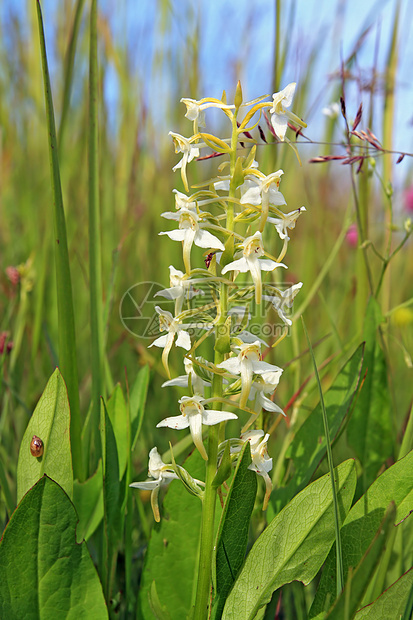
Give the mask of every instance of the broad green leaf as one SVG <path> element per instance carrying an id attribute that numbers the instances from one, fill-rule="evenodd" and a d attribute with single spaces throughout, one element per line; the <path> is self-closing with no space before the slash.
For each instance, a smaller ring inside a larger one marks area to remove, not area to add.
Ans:
<path id="1" fill-rule="evenodd" d="M 73 500 L 79 519 L 79 523 L 76 531 L 77 541 L 80 542 L 84 539 L 87 541 L 97 528 L 103 517 L 103 494 L 102 471 L 102 461 L 100 460 L 96 473 L 83 483 L 76 480 L 74 481 L 73 496 Z"/>
<path id="2" fill-rule="evenodd" d="M 346 577 L 350 567 L 357 566 L 367 549 L 378 528 L 388 506 L 390 502 L 394 501 L 396 508 L 395 524 L 401 522 L 409 513 L 413 504 L 413 450 L 408 455 L 396 463 L 382 474 L 352 508 L 347 517 L 341 530 L 341 536 L 343 555 L 344 573 Z M 335 597 L 336 554 L 335 548 L 332 548 L 325 564 L 317 592 L 312 606 L 310 610 L 309 619 L 314 618 L 324 610 L 327 598 L 331 600 Z"/>
<path id="3" fill-rule="evenodd" d="M 363 472 L 361 493 L 365 491 L 372 482 L 381 466 L 392 453 L 393 444 L 390 402 L 390 398 L 387 377 L 386 361 L 379 343 L 378 329 L 382 319 L 380 309 L 376 301 L 371 297 L 367 308 L 363 335 L 366 345 L 362 371 L 362 376 L 366 375 L 361 391 L 347 428 L 347 436 L 349 444 L 353 448 L 363 467 Z"/>
<path id="4" fill-rule="evenodd" d="M 240 573 L 227 599 L 222 618 L 226 620 L 252 620 L 260 609 L 270 601 L 273 592 L 286 583 L 300 579 L 306 586 L 315 576 L 320 569 L 334 541 L 334 511 L 330 475 L 328 474 L 306 487 L 278 514 L 260 536 L 252 548 Z M 337 493 L 340 509 L 340 521 L 343 522 L 351 504 L 356 485 L 355 461 L 349 460 L 335 468 L 335 477 Z"/>
<path id="5" fill-rule="evenodd" d="M 248 441 L 242 451 L 230 487 L 226 500 L 219 527 L 216 557 L 216 595 L 214 601 L 213 618 L 220 618 L 228 594 L 235 580 L 244 561 L 247 546 L 250 521 L 255 502 L 257 487 L 257 474 L 248 469 L 251 462 L 251 456 Z"/>
<path id="6" fill-rule="evenodd" d="M 130 393 L 129 401 L 131 430 L 131 449 L 134 450 L 140 431 L 142 424 L 145 404 L 146 400 L 150 374 L 148 364 L 139 371 Z"/>
<path id="7" fill-rule="evenodd" d="M 113 392 L 106 405 L 107 410 L 112 426 L 116 441 L 119 467 L 119 475 L 121 480 L 126 468 L 128 455 L 128 441 L 127 414 L 126 405 L 120 384 L 117 384 Z"/>
<path id="8" fill-rule="evenodd" d="M 329 612 L 326 616 L 326 620 L 346 620 L 353 617 L 356 612 L 361 606 L 364 595 L 385 547 L 387 541 L 390 533 L 390 529 L 394 527 L 395 507 L 391 504 L 366 552 L 356 568 L 352 573 L 351 579 L 347 580 L 346 586 Z"/>
<path id="9" fill-rule="evenodd" d="M 77 518 L 74 507 L 61 487 L 45 475 L 24 497 L 13 514 L 0 543 L 0 617 L 9 620 L 48 620 L 53 618 L 102 620 L 109 617 L 99 579 L 85 543 L 78 545 L 75 538 Z"/>
<path id="10" fill-rule="evenodd" d="M 271 506 L 276 515 L 294 495 L 308 484 L 319 463 L 326 453 L 326 443 L 322 415 L 321 406 L 319 403 L 297 432 L 295 437 L 286 453 L 286 458 L 293 459 L 295 475 L 286 486 L 274 490 L 271 497 Z M 360 378 L 360 372 L 363 355 L 363 347 L 361 344 L 338 374 L 330 388 L 324 396 L 330 431 L 330 441 L 332 442 L 336 436 L 346 415 L 350 409 Z"/>
<path id="11" fill-rule="evenodd" d="M 73 495 L 73 476 L 70 439 L 70 412 L 66 386 L 60 371 L 56 369 L 50 378 L 25 431 L 20 447 L 17 471 L 17 501 L 19 502 L 24 494 L 45 474 L 57 482 L 72 499 Z M 30 445 L 34 434 L 43 441 L 43 455 L 39 457 L 31 456 Z"/>
<path id="12" fill-rule="evenodd" d="M 391 618 L 401 618 L 407 602 L 410 590 L 413 586 L 413 568 L 403 575 L 379 597 L 372 603 L 357 612 L 355 616 L 355 620 L 388 620 Z"/>
<path id="13" fill-rule="evenodd" d="M 154 581 L 156 585 L 156 590 L 161 608 L 166 606 L 171 620 L 184 620 L 192 607 L 193 590 L 196 586 L 196 580 L 198 569 L 199 542 L 202 508 L 201 500 L 185 491 L 181 483 L 173 480 L 161 505 L 161 522 L 154 525 L 146 553 L 144 566 L 138 599 L 138 612 L 137 617 L 143 620 L 153 620 L 154 616 L 149 603 L 149 595 Z M 184 465 L 194 478 L 203 479 L 205 474 L 205 463 L 198 451 L 194 451 Z"/>

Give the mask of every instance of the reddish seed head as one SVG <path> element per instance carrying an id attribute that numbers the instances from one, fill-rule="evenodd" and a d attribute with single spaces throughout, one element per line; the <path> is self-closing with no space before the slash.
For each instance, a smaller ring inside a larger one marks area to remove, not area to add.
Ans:
<path id="1" fill-rule="evenodd" d="M 5 346 L 6 341 L 8 336 L 8 332 L 4 331 L 0 333 L 0 355 L 3 354 Z"/>
<path id="2" fill-rule="evenodd" d="M 8 278 L 14 287 L 18 285 L 20 279 L 20 275 L 19 272 L 17 268 L 13 266 L 8 266 L 5 271 Z"/>

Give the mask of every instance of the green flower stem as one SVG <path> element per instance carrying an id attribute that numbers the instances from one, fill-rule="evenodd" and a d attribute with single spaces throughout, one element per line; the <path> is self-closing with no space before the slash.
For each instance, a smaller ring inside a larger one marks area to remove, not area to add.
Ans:
<path id="1" fill-rule="evenodd" d="M 197 620 L 203 620 L 208 618 L 210 609 L 212 566 L 214 541 L 215 512 L 217 491 L 213 484 L 217 469 L 217 460 L 220 435 L 223 431 L 219 425 L 209 426 L 208 445 L 208 460 L 206 466 L 206 476 L 202 515 L 200 549 L 198 580 L 194 613 L 193 618 Z M 220 290 L 220 317 L 215 329 L 215 343 L 222 334 L 227 317 L 228 305 L 228 285 L 221 281 Z M 232 121 L 232 129 L 230 163 L 230 172 L 231 176 L 229 198 L 234 198 L 236 189 L 232 181 L 235 169 L 238 139 L 236 113 L 234 113 Z M 212 385 L 212 397 L 222 398 L 222 390 L 223 381 L 222 376 L 214 374 Z M 228 200 L 226 227 L 232 233 L 234 225 L 234 211 L 233 200 Z M 215 350 L 214 360 L 215 366 L 224 360 L 224 355 L 221 351 Z M 216 409 L 222 407 L 218 399 Z"/>

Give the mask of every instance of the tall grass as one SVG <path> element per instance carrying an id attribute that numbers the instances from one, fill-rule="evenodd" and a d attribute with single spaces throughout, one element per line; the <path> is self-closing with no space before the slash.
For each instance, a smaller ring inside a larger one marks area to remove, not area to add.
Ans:
<path id="1" fill-rule="evenodd" d="M 88 91 L 89 56 L 87 19 L 90 3 L 64 1 L 59 8 L 43 7 L 59 146 L 58 150 L 72 286 L 75 331 L 66 336 L 76 351 L 73 373 L 80 386 L 73 388 L 79 401 L 79 434 L 93 402 L 95 420 L 99 419 L 99 396 L 116 383 L 133 379 L 138 368 L 148 363 L 152 370 L 147 407 L 133 462 L 137 474 L 145 469 L 148 450 L 155 444 L 154 425 L 170 407 L 170 394 L 159 388 L 165 374 L 156 351 L 146 348 L 150 342 L 129 333 L 120 320 L 119 307 L 123 294 L 138 282 L 166 283 L 168 264 L 180 268 L 180 251 L 158 234 L 164 224 L 159 214 L 171 209 L 171 189 L 181 187 L 171 171 L 175 161 L 167 130 L 185 132 L 179 97 L 220 96 L 220 86 L 207 94 L 203 88 L 211 79 L 205 58 L 207 2 L 199 15 L 188 1 L 186 17 L 179 2 L 158 1 L 151 15 L 145 13 L 147 39 L 134 40 L 127 10 L 117 18 L 115 6 L 96 14 L 97 48 L 90 51 L 92 92 Z M 386 148 L 398 149 L 398 137 L 395 98 L 404 94 L 397 87 L 404 32 L 401 27 L 405 6 L 397 2 L 389 38 L 379 40 L 379 53 L 373 57 L 372 76 L 383 70 L 382 54 L 388 58 L 381 88 L 363 82 L 359 68 L 368 48 L 375 43 L 380 15 L 352 35 L 353 47 L 347 55 L 333 59 L 337 74 L 327 76 L 320 61 L 329 43 L 328 36 L 304 46 L 298 43 L 302 4 L 276 1 L 272 12 L 277 35 L 259 91 L 276 89 L 297 78 L 299 86 L 295 111 L 308 121 L 299 165 L 290 149 L 269 144 L 261 146 L 268 171 L 282 166 L 290 171 L 281 188 L 292 210 L 304 204 L 307 210 L 292 233 L 288 278 L 299 272 L 305 286 L 294 310 L 303 314 L 318 359 L 323 388 L 327 388 L 344 358 L 361 340 L 371 277 L 375 294 L 384 262 L 371 248 L 371 241 L 387 258 L 403 238 L 403 221 L 408 215 L 402 198 L 413 169 L 408 156 L 399 164 L 397 177 L 393 174 L 396 158 L 373 149 L 374 166 L 366 159 L 358 176 L 355 167 L 331 161 L 320 165 L 307 163 L 312 156 L 343 152 L 350 145 L 342 117 L 332 121 L 321 116 L 320 107 L 331 102 L 325 92 L 339 93 L 345 88 L 348 120 L 353 119 L 362 98 L 364 105 L 362 128 L 370 127 Z M 29 416 L 62 352 L 59 297 L 54 269 L 53 196 L 50 188 L 46 118 L 43 105 L 41 63 L 33 2 L 27 2 L 27 13 L 3 6 L 0 36 L 0 331 L 7 331 L 12 348 L 0 356 L 0 485 L 0 516 L 5 524 L 16 499 L 16 453 Z M 410 405 L 413 346 L 413 247 L 410 241 L 393 257 L 378 298 L 384 317 L 382 336 L 392 397 L 392 427 L 399 436 Z M 269 449 L 275 454 L 286 449 L 285 439 L 301 425 L 317 400 L 317 386 L 304 334 L 297 320 L 292 333 L 277 350 L 285 359 L 270 360 L 287 367 L 276 401 L 288 408 L 287 425 L 279 424 Z M 208 63 L 224 65 L 228 91 L 233 91 L 238 77 L 245 78 L 244 93 L 256 96 L 249 72 L 262 31 L 262 20 L 256 16 L 251 28 L 243 28 L 242 15 L 237 26 L 244 34 L 241 47 L 235 37 L 230 53 L 208 49 Z M 358 223 L 363 248 L 350 242 L 346 234 L 350 222 Z M 353 454 L 342 437 L 334 447 L 340 455 Z M 227 24 L 214 23 L 224 49 Z M 166 434 L 155 438 L 161 452 L 168 449 Z M 172 350 L 170 364 L 175 375 L 182 373 Z M 137 502 L 140 516 L 150 522 L 146 505 Z M 9 266 L 18 267 L 19 281 L 11 279 Z M 280 464 L 275 474 L 280 482 L 286 473 Z M 329 145 L 315 144 L 321 136 L 328 136 Z M 340 14 L 330 28 L 339 31 Z M 271 136 L 263 119 L 261 125 L 270 142 Z M 144 543 L 145 529 L 136 536 Z M 393 179 L 393 195 L 387 184 Z"/>

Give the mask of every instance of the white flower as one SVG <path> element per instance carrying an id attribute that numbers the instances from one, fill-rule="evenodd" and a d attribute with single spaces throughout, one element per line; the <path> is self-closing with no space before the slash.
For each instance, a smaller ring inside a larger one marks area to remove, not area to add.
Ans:
<path id="1" fill-rule="evenodd" d="M 281 169 L 266 176 L 258 170 L 256 174 L 258 176 L 252 175 L 246 179 L 241 187 L 241 198 L 240 202 L 243 204 L 251 204 L 257 206 L 261 205 L 261 211 L 260 230 L 263 230 L 268 217 L 270 204 L 279 206 L 287 203 L 279 189 L 280 182 L 283 172 Z"/>
<path id="2" fill-rule="evenodd" d="M 169 132 L 174 141 L 176 153 L 182 153 L 184 157 L 171 169 L 174 171 L 181 168 L 181 177 L 186 191 L 188 191 L 188 183 L 186 173 L 186 165 L 195 158 L 199 157 L 199 149 L 207 145 L 203 143 L 198 142 L 195 144 L 191 144 L 198 137 L 195 135 L 188 139 L 174 132 Z"/>
<path id="3" fill-rule="evenodd" d="M 294 229 L 297 220 L 299 216 L 302 212 L 306 211 L 306 208 L 304 206 L 286 214 L 282 214 L 281 218 L 268 217 L 267 221 L 275 225 L 275 227 L 279 235 L 282 240 L 289 241 L 290 237 L 289 239 L 287 228 Z"/>
<path id="4" fill-rule="evenodd" d="M 240 407 L 244 407 L 250 392 L 254 374 L 259 375 L 269 371 L 281 374 L 282 370 L 278 367 L 261 360 L 261 344 L 258 340 L 251 344 L 245 344 L 233 347 L 235 351 L 240 351 L 236 357 L 232 357 L 218 364 L 218 368 L 223 368 L 233 375 L 241 375 L 241 384 Z"/>
<path id="5" fill-rule="evenodd" d="M 290 83 L 280 92 L 273 94 L 273 104 L 270 110 L 272 126 L 277 137 L 282 141 L 284 140 L 289 120 L 302 127 L 306 127 L 306 124 L 294 114 L 285 109 L 291 106 L 296 87 L 296 83 Z"/>
<path id="6" fill-rule="evenodd" d="M 195 445 L 204 459 L 209 460 L 202 440 L 202 424 L 207 425 L 214 425 L 230 419 L 237 419 L 236 414 L 215 410 L 206 410 L 202 404 L 204 400 L 201 396 L 195 395 L 191 397 L 185 396 L 178 401 L 180 404 L 181 415 L 167 418 L 157 424 L 157 428 L 164 427 L 181 430 L 189 427 Z"/>
<path id="7" fill-rule="evenodd" d="M 199 294 L 204 296 L 204 291 L 198 289 L 194 289 L 193 286 L 194 281 L 189 278 L 181 271 L 176 269 L 171 265 L 169 266 L 170 274 L 170 287 L 157 292 L 154 296 L 161 296 L 171 300 L 175 300 L 175 315 L 180 314 L 185 298 L 190 299 Z"/>
<path id="8" fill-rule="evenodd" d="M 278 267 L 287 268 L 285 264 L 276 262 L 269 259 L 260 259 L 264 254 L 261 233 L 257 231 L 253 236 L 246 238 L 242 244 L 243 250 L 243 257 L 226 265 L 222 271 L 222 275 L 230 271 L 246 272 L 250 271 L 255 287 L 255 299 L 257 304 L 261 304 L 262 288 L 261 271 L 272 271 Z"/>
<path id="9" fill-rule="evenodd" d="M 283 370 L 279 368 L 277 371 L 268 371 L 264 372 L 253 381 L 248 399 L 251 400 L 255 399 L 257 405 L 268 411 L 280 413 L 285 416 L 284 412 L 281 408 L 268 398 L 264 394 L 272 394 L 278 385 Z"/>
<path id="10" fill-rule="evenodd" d="M 278 206 L 286 204 L 285 198 L 279 190 L 279 188 L 281 177 L 284 173 L 281 169 L 266 176 L 260 173 L 260 176 L 248 175 L 243 184 L 240 188 L 241 192 L 240 204 L 251 204 L 256 206 L 260 205 L 264 202 Z"/>
<path id="11" fill-rule="evenodd" d="M 196 211 L 196 202 L 189 197 L 184 194 L 176 189 L 171 190 L 175 193 L 175 207 L 177 210 L 183 208 L 184 208 Z"/>
<path id="12" fill-rule="evenodd" d="M 159 316 L 160 332 L 165 331 L 168 333 L 157 338 L 149 347 L 155 346 L 164 348 L 162 356 L 163 364 L 168 375 L 170 378 L 170 373 L 168 363 L 168 357 L 176 335 L 177 336 L 175 345 L 183 348 L 188 351 L 191 347 L 191 342 L 189 333 L 184 328 L 178 319 L 174 318 L 170 312 L 162 310 L 159 306 L 155 306 L 155 309 Z"/>
<path id="13" fill-rule="evenodd" d="M 202 396 L 204 395 L 204 387 L 208 387 L 210 384 L 197 375 L 193 367 L 193 363 L 188 359 L 184 357 L 184 363 L 186 375 L 182 375 L 170 380 L 163 383 L 161 387 L 170 387 L 172 386 L 189 388 L 189 375 L 191 378 L 191 384 L 193 392 Z"/>
<path id="14" fill-rule="evenodd" d="M 181 208 L 176 212 L 166 212 L 160 215 L 165 218 L 179 222 L 179 229 L 165 232 L 160 232 L 159 235 L 166 235 L 173 240 L 179 241 L 183 241 L 183 257 L 186 271 L 189 275 L 190 269 L 190 253 L 193 244 L 203 248 L 225 250 L 225 247 L 219 239 L 207 231 L 202 228 L 207 224 L 200 222 L 200 217 L 197 212 L 186 208 Z"/>
<path id="15" fill-rule="evenodd" d="M 268 473 L 272 468 L 273 462 L 267 451 L 267 444 L 269 437 L 268 433 L 264 435 L 264 430 L 252 430 L 241 435 L 241 440 L 244 442 L 249 441 L 250 445 L 252 462 L 248 469 L 256 472 L 256 473 L 264 478 L 266 488 L 266 492 L 263 505 L 263 510 L 266 510 L 272 489 L 272 482 Z"/>
<path id="16" fill-rule="evenodd" d="M 333 102 L 326 107 L 322 108 L 322 113 L 326 116 L 332 119 L 336 119 L 338 116 L 340 112 L 340 108 L 339 103 L 335 102 Z"/>
<path id="17" fill-rule="evenodd" d="M 218 108 L 223 110 L 228 109 L 233 109 L 236 107 L 233 105 L 228 105 L 217 99 L 209 98 L 205 98 L 198 101 L 188 98 L 182 98 L 180 101 L 186 105 L 187 109 L 185 117 L 192 121 L 196 122 L 200 127 L 205 127 L 205 121 L 204 110 L 213 107 Z"/>
<path id="18" fill-rule="evenodd" d="M 277 293 L 277 296 L 270 296 L 264 295 L 263 299 L 271 302 L 274 308 L 277 312 L 281 320 L 285 323 L 290 326 L 292 325 L 292 321 L 287 317 L 285 313 L 287 308 L 291 309 L 295 297 L 301 288 L 304 283 L 300 282 L 283 291 L 276 289 Z"/>
<path id="19" fill-rule="evenodd" d="M 173 479 L 177 479 L 178 477 L 173 471 L 170 466 L 164 463 L 161 458 L 156 447 L 153 447 L 149 454 L 149 459 L 148 476 L 152 479 L 145 481 L 132 483 L 128 486 L 135 488 L 152 491 L 151 498 L 151 504 L 155 520 L 159 523 L 160 517 L 158 502 L 159 489 L 163 486 L 167 486 Z"/>

